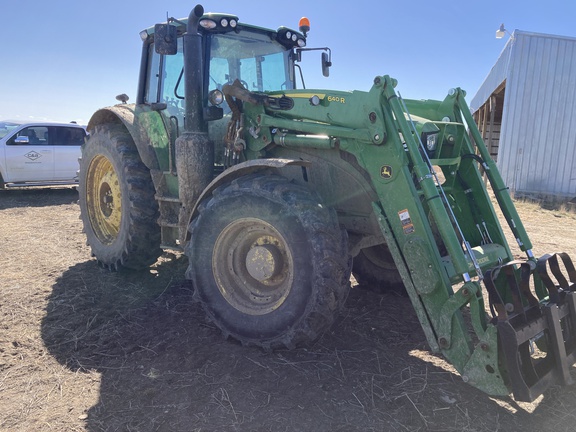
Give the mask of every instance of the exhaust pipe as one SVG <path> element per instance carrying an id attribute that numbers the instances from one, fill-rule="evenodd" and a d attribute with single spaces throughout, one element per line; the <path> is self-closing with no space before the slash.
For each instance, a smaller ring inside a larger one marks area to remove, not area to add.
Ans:
<path id="1" fill-rule="evenodd" d="M 187 25 L 187 32 L 183 36 L 184 60 L 185 95 L 185 108 L 184 133 L 176 139 L 175 147 L 179 189 L 179 198 L 181 205 L 179 216 L 179 231 L 180 245 L 184 245 L 187 234 L 187 230 L 192 210 L 199 196 L 212 179 L 214 162 L 214 144 L 208 139 L 207 124 L 203 118 L 203 89 L 204 85 L 203 72 L 202 36 L 198 32 L 198 23 L 204 12 L 202 5 L 197 5 L 190 13 Z"/>
<path id="2" fill-rule="evenodd" d="M 202 43 L 202 37 L 198 32 L 199 19 L 203 16 L 204 12 L 202 5 L 197 5 L 189 14 L 186 33 L 183 36 L 184 60 L 185 94 L 185 131 L 192 132 L 202 132 L 207 130 L 207 126 L 203 120 L 203 68 Z"/>

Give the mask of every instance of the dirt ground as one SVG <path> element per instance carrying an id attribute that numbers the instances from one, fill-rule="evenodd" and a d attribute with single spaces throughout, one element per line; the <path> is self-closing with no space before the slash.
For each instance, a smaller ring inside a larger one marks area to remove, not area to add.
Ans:
<path id="1" fill-rule="evenodd" d="M 222 337 L 191 299 L 191 287 L 183 278 L 187 257 L 166 254 L 151 271 L 114 274 L 99 268 L 87 249 L 78 216 L 77 195 L 74 189 L 0 190 L 0 431 L 450 431 L 574 431 L 576 387 L 552 388 L 533 404 L 517 403 L 511 398 L 492 398 L 465 384 L 441 358 L 431 355 L 408 298 L 353 287 L 344 311 L 332 329 L 311 347 L 267 353 L 255 348 L 246 348 Z M 576 257 L 576 215 L 520 204 L 520 209 L 535 245 L 536 255 L 563 249 Z"/>

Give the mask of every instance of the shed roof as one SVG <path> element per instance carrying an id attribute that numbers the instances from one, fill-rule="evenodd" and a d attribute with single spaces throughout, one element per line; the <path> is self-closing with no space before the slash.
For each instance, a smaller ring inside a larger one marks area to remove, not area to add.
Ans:
<path id="1" fill-rule="evenodd" d="M 524 31 L 515 29 L 505 46 L 500 55 L 477 92 L 471 100 L 470 105 L 472 111 L 476 111 L 487 101 L 490 96 L 509 76 L 511 71 L 515 64 L 520 64 L 528 62 L 526 55 L 522 56 L 522 52 L 527 54 L 529 45 L 544 43 L 548 40 L 553 39 L 559 41 L 565 41 L 576 42 L 576 37 L 561 36 L 541 33 Z M 550 66 L 539 61 L 538 66 Z"/>

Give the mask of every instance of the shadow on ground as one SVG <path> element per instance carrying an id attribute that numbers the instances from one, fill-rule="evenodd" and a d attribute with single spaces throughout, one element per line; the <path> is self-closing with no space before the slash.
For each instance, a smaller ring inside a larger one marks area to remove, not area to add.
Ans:
<path id="1" fill-rule="evenodd" d="M 332 330 L 311 347 L 268 353 L 224 340 L 214 326 L 204 321 L 204 313 L 192 302 L 191 287 L 183 278 L 186 259 L 173 257 L 162 261 L 152 272 L 108 273 L 91 261 L 77 264 L 64 273 L 54 285 L 42 326 L 42 334 L 46 347 L 59 362 L 74 371 L 101 373 L 100 401 L 87 412 L 86 428 L 90 431 L 445 431 L 548 430 L 570 430 L 575 418 L 555 418 L 555 429 L 549 429 L 558 398 L 553 396 L 529 416 L 510 400 L 502 401 L 514 409 L 507 409 L 461 381 L 459 377 L 414 355 L 415 351 L 427 351 L 425 340 L 408 298 L 353 289 L 344 312 Z M 574 391 L 562 391 L 565 397 L 574 396 Z"/>
<path id="2" fill-rule="evenodd" d="M 29 189 L 21 188 L 0 190 L 0 210 L 11 208 L 28 207 L 44 207 L 75 203 L 78 201 L 78 193 L 75 187 L 60 187 L 58 188 L 41 188 Z"/>

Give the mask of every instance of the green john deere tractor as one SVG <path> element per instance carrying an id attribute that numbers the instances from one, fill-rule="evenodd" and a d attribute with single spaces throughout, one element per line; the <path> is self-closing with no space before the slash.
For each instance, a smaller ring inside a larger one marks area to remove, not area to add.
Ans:
<path id="1" fill-rule="evenodd" d="M 461 89 L 452 89 L 443 101 L 403 100 L 395 89 L 397 82 L 389 76 L 376 76 L 369 92 L 296 89 L 300 58 L 305 51 L 309 24 L 303 19 L 299 31 L 284 27 L 273 31 L 241 23 L 236 15 L 205 13 L 198 4 L 187 19 L 172 19 L 142 32 L 143 50 L 136 104 L 128 104 L 126 95 L 119 96 L 120 104 L 97 111 L 88 124 L 91 136 L 83 149 L 79 186 L 81 214 L 88 243 L 100 264 L 113 270 L 144 268 L 154 263 L 165 248 L 184 250 L 190 262 L 185 276 L 193 282 L 196 299 L 225 335 L 267 349 L 296 346 L 313 340 L 329 327 L 347 297 L 351 275 L 384 288 L 402 282 L 419 319 L 431 349 L 451 362 L 466 382 L 492 395 L 514 394 L 517 400 L 532 401 L 551 385 L 571 383 L 570 369 L 576 358 L 576 272 L 569 256 L 563 253 L 534 257 L 530 242 L 507 191 L 475 125 Z M 485 173 L 507 222 L 526 258 L 514 260 L 482 178 Z M 328 75 L 331 50 L 321 47 L 323 72 Z"/>

